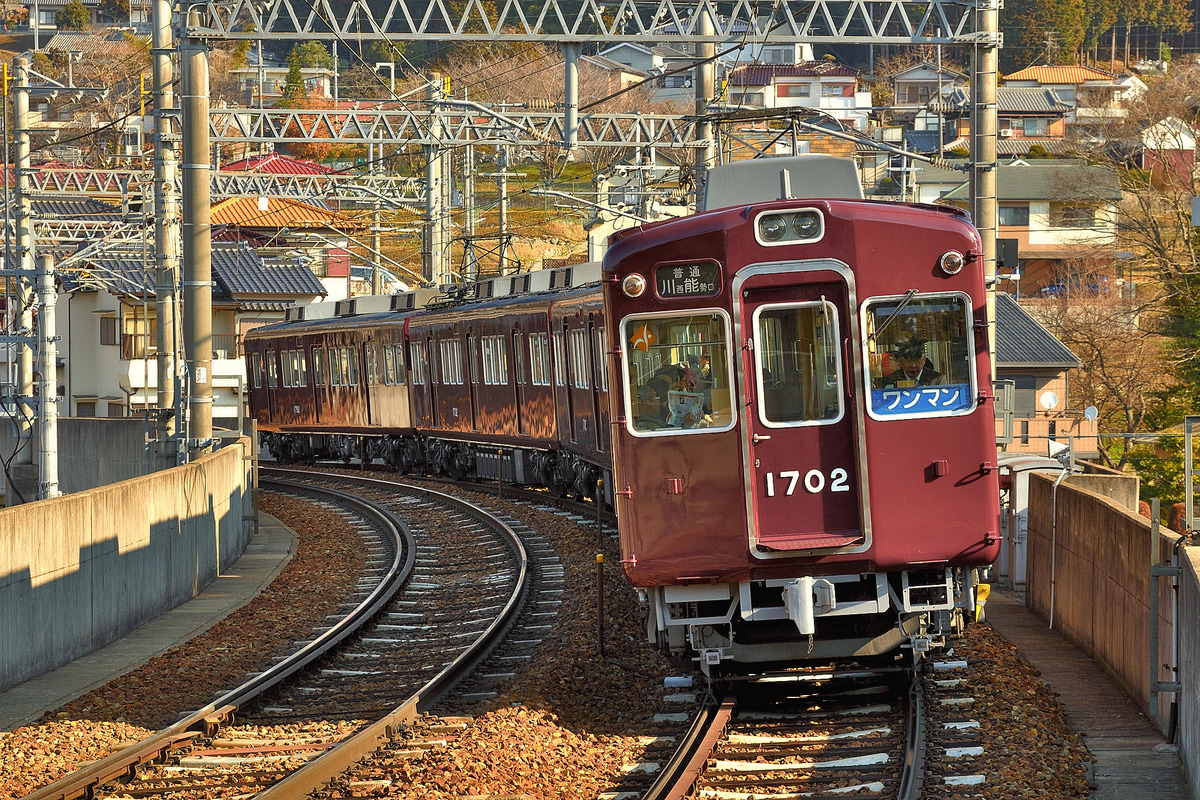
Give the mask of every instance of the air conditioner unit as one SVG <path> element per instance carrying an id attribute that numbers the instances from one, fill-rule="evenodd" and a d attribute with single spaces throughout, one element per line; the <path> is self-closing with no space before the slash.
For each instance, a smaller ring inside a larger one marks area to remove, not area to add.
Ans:
<path id="1" fill-rule="evenodd" d="M 1012 138 L 1013 134 L 1013 129 L 1009 128 L 1002 128 L 1004 129 L 999 129 L 998 133 L 1000 138 Z"/>

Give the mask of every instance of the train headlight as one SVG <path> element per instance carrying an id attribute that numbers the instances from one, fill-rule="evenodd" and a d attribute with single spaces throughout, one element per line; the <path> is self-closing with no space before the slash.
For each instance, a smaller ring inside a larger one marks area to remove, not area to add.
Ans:
<path id="1" fill-rule="evenodd" d="M 939 266 L 944 273 L 948 275 L 956 275 L 961 271 L 966 262 L 964 255 L 957 251 L 952 250 L 945 253 L 938 259 Z"/>
<path id="2" fill-rule="evenodd" d="M 801 239 L 812 239 L 818 237 L 821 232 L 821 222 L 820 215 L 814 211 L 803 211 L 796 214 L 792 220 L 792 231 Z"/>
<path id="3" fill-rule="evenodd" d="M 784 217 L 775 215 L 767 215 L 759 218 L 759 230 L 761 238 L 765 241 L 774 242 L 781 240 L 787 231 L 787 223 Z"/>
<path id="4" fill-rule="evenodd" d="M 639 297 L 645 292 L 646 286 L 646 281 L 644 277 L 638 274 L 634 273 L 625 277 L 622 282 L 622 290 L 628 297 L 633 298 Z"/>

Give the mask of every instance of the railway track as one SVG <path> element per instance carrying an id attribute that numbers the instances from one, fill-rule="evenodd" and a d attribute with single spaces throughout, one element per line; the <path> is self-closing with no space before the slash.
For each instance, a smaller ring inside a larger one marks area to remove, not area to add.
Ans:
<path id="1" fill-rule="evenodd" d="M 846 795 L 893 800 L 913 800 L 920 797 L 972 797 L 987 778 L 972 771 L 974 760 L 983 756 L 980 722 L 973 717 L 967 662 L 936 662 L 919 672 L 899 667 L 880 670 L 817 669 L 763 677 L 731 684 L 728 693 L 698 716 L 670 762 L 653 785 L 641 795 L 642 800 L 680 800 L 685 797 L 718 800 L 792 799 Z"/>
<path id="2" fill-rule="evenodd" d="M 288 799 L 308 794 L 369 752 L 397 736 L 485 658 L 514 623 L 529 589 L 528 561 L 521 539 L 504 523 L 468 503 L 424 488 L 375 485 L 376 502 L 361 499 L 373 490 L 358 480 L 352 494 L 325 486 L 330 480 L 310 473 L 267 478 L 290 482 L 292 490 L 320 498 L 353 517 L 371 556 L 359 587 L 362 597 L 287 658 L 158 733 L 29 795 L 28 799 L 91 797 L 200 797 L 240 795 Z"/>

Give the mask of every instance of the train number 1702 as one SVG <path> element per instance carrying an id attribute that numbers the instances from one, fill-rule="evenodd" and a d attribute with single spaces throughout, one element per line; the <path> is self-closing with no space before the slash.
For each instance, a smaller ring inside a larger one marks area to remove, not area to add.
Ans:
<path id="1" fill-rule="evenodd" d="M 827 479 L 824 473 L 817 469 L 810 470 L 803 475 L 803 484 L 806 491 L 813 494 L 817 494 L 825 490 L 827 486 L 830 492 L 850 492 L 847 469 L 835 468 L 829 475 Z M 777 495 L 776 480 L 778 476 L 779 486 L 783 496 L 791 496 L 796 490 L 797 486 L 801 479 L 801 472 L 797 470 L 786 470 L 778 473 L 766 472 L 766 497 L 773 497 Z"/>

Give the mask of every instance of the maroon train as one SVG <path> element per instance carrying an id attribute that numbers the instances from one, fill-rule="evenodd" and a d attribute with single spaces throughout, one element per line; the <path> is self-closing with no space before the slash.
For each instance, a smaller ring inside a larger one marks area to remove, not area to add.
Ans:
<path id="1" fill-rule="evenodd" d="M 992 563 L 998 552 L 998 490 L 981 241 L 965 214 L 951 208 L 861 201 L 855 175 L 836 199 L 752 200 L 765 183 L 787 199 L 815 163 L 819 178 L 846 167 L 835 160 L 772 159 L 710 172 L 708 211 L 615 233 L 603 263 L 492 279 L 471 286 L 471 296 L 418 309 L 416 295 L 342 301 L 328 318 L 291 319 L 247 335 L 252 408 L 269 451 L 280 460 L 379 458 L 398 469 L 502 479 L 602 499 L 617 507 L 623 570 L 645 600 L 647 635 L 666 649 L 698 658 L 705 671 L 730 665 L 894 654 L 902 646 L 919 654 L 961 631 L 975 608 L 976 568 Z M 366 313 L 377 302 L 389 302 L 389 310 Z"/>

